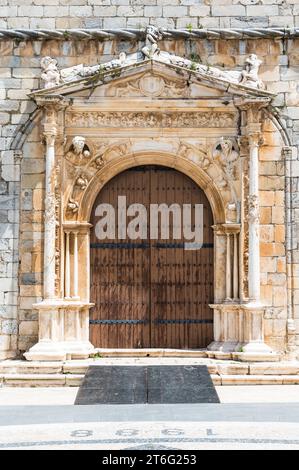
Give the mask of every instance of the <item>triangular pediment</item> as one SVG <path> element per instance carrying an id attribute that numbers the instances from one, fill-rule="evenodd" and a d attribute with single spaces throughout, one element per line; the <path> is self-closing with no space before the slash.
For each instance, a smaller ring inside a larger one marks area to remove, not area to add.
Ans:
<path id="1" fill-rule="evenodd" d="M 153 57 L 147 58 L 140 52 L 126 56 L 122 54 L 119 58 L 106 63 L 89 66 L 80 65 L 61 70 L 59 84 L 52 86 L 48 83 L 47 88 L 35 91 L 30 95 L 34 98 L 39 98 L 56 95 L 75 97 L 87 97 L 92 96 L 92 101 L 98 97 L 125 98 L 129 97 L 136 98 L 142 97 L 157 98 L 203 98 L 216 97 L 221 98 L 237 96 L 266 97 L 270 99 L 275 95 L 265 90 L 254 86 L 249 86 L 241 82 L 241 71 L 230 71 L 193 62 L 189 60 L 162 51 Z"/>

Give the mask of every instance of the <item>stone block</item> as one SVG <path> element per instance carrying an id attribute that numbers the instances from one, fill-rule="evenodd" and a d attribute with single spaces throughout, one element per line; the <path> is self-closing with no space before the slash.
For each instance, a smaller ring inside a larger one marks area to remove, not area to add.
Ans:
<path id="1" fill-rule="evenodd" d="M 7 18 L 7 27 L 11 29 L 25 29 L 29 28 L 29 18 L 27 17 L 18 17 L 14 18 Z"/>
<path id="2" fill-rule="evenodd" d="M 101 17 L 112 17 L 116 16 L 116 6 L 95 6 L 94 9 L 94 15 Z M 127 14 L 121 14 L 118 8 L 118 14 L 121 16 L 139 16 L 139 14 L 125 15 Z M 129 7 L 118 7 L 121 8 L 131 8 Z M 92 14 L 90 15 L 83 15 L 86 16 L 92 16 Z M 141 7 L 139 7 L 139 11 Z M 80 16 L 82 15 L 78 15 L 76 16 Z"/>
<path id="3" fill-rule="evenodd" d="M 276 286 L 273 290 L 273 306 L 277 307 L 286 305 L 287 299 L 286 287 Z M 277 325 L 278 320 L 276 320 L 275 325 Z M 284 328 L 284 334 L 285 332 L 285 326 Z"/>
<path id="4" fill-rule="evenodd" d="M 17 165 L 2 165 L 1 172 L 2 178 L 6 181 L 19 181 L 20 177 L 20 167 Z"/>
<path id="5" fill-rule="evenodd" d="M 150 17 L 158 17 L 162 16 L 162 6 L 145 6 L 144 9 L 144 15 Z"/>
<path id="6" fill-rule="evenodd" d="M 246 11 L 245 6 L 241 5 L 219 5 L 213 6 L 212 4 L 211 10 L 212 16 L 221 16 L 219 17 L 228 16 L 237 17 L 246 15 Z"/>
<path id="7" fill-rule="evenodd" d="M 60 5 L 58 9 L 56 6 L 45 6 L 44 9 L 44 16 L 47 17 L 65 17 L 69 16 L 69 6 L 64 6 Z"/>
<path id="8" fill-rule="evenodd" d="M 20 78 L 40 78 L 41 73 L 40 68 L 29 68 L 24 67 L 20 68 L 14 68 L 12 73 L 13 75 L 13 77 Z M 28 99 L 28 95 L 26 98 Z"/>
<path id="9" fill-rule="evenodd" d="M 260 223 L 263 224 L 267 224 L 271 223 L 272 219 L 272 212 L 271 207 L 260 207 Z"/>
<path id="10" fill-rule="evenodd" d="M 262 146 L 260 149 L 259 153 L 259 157 L 261 161 L 276 161 L 281 160 L 281 148 L 279 147 L 266 146 Z"/>
<path id="11" fill-rule="evenodd" d="M 260 225 L 260 238 L 261 242 L 273 242 L 274 240 L 274 226 L 272 225 Z"/>
<path id="12" fill-rule="evenodd" d="M 49 29 L 55 29 L 55 18 L 30 18 L 30 28 L 33 29 L 40 29 L 44 28 Z"/>
<path id="13" fill-rule="evenodd" d="M 66 386 L 78 387 L 81 385 L 84 378 L 84 375 L 77 374 L 73 374 L 71 375 L 67 375 L 66 378 Z"/>
<path id="14" fill-rule="evenodd" d="M 44 160 L 40 159 L 37 159 L 32 158 L 28 159 L 24 159 L 22 163 L 22 172 L 26 174 L 31 174 L 44 173 L 45 169 L 45 164 Z"/>
<path id="15" fill-rule="evenodd" d="M 282 273 L 271 273 L 273 274 L 268 274 L 268 284 L 270 285 L 277 286 L 277 285 L 281 286 L 285 286 L 286 284 L 286 275 Z"/>
<path id="16" fill-rule="evenodd" d="M 163 6 L 163 16 L 166 17 L 172 17 L 174 18 L 185 17 L 188 15 L 188 11 L 186 6 Z"/>
<path id="17" fill-rule="evenodd" d="M 191 5 L 189 10 L 189 14 L 192 18 L 192 16 L 201 17 L 205 17 L 209 15 L 210 11 L 210 6 L 206 5 L 193 5 L 195 4 Z"/>
<path id="18" fill-rule="evenodd" d="M 276 258 L 269 256 L 261 256 L 261 261 L 260 259 L 261 267 L 261 272 L 264 273 L 275 273 L 277 269 L 277 262 Z"/>
<path id="19" fill-rule="evenodd" d="M 4 374 L 3 377 L 5 386 L 12 387 L 39 387 L 64 386 L 66 382 L 66 376 L 62 374 Z"/>
<path id="20" fill-rule="evenodd" d="M 285 241 L 285 226 L 283 225 L 276 225 L 275 228 L 275 242 L 278 243 L 284 243 Z"/>
<path id="21" fill-rule="evenodd" d="M 38 322 L 36 321 L 21 321 L 19 327 L 19 334 L 22 336 L 34 336 L 38 334 Z"/>
<path id="22" fill-rule="evenodd" d="M 249 368 L 247 364 L 234 364 L 231 363 L 227 364 L 222 364 L 217 366 L 218 372 L 221 375 L 247 375 L 249 372 Z"/>
<path id="23" fill-rule="evenodd" d="M 282 224 L 284 223 L 285 213 L 284 208 L 280 206 L 275 206 L 273 207 L 272 208 L 272 222 L 275 224 Z"/>
<path id="24" fill-rule="evenodd" d="M 277 5 L 274 5 L 274 0 L 272 5 L 248 5 L 246 8 L 247 15 L 252 16 L 260 17 L 262 16 L 266 17 L 267 16 L 278 16 L 279 14 L 279 10 Z"/>
<path id="25" fill-rule="evenodd" d="M 254 375 L 222 375 L 222 385 L 282 385 L 283 380 L 281 376 L 273 375 L 274 376 Z"/>
<path id="26" fill-rule="evenodd" d="M 274 204 L 274 191 L 264 191 L 260 190 L 259 193 L 260 201 L 260 205 L 263 206 L 273 206 Z"/>
<path id="27" fill-rule="evenodd" d="M 104 17 L 103 22 L 103 27 L 106 28 L 125 28 L 126 26 L 126 18 L 124 17 L 120 17 L 108 18 Z"/>
<path id="28" fill-rule="evenodd" d="M 20 296 L 23 297 L 41 297 L 42 295 L 42 286 L 40 285 L 21 285 L 20 288 Z"/>
<path id="29" fill-rule="evenodd" d="M 2 320 L 1 323 L 1 334 L 7 334 L 9 335 L 18 333 L 18 324 L 17 320 L 12 320 L 6 319 L 8 320 Z"/>
<path id="30" fill-rule="evenodd" d="M 21 297 L 20 300 L 20 308 L 23 309 L 30 309 L 34 308 L 32 306 L 33 304 L 42 300 L 41 297 Z"/>
<path id="31" fill-rule="evenodd" d="M 250 375 L 294 375 L 299 374 L 299 363 L 283 362 L 285 363 L 279 362 L 281 363 L 263 363 L 251 364 L 249 365 Z"/>

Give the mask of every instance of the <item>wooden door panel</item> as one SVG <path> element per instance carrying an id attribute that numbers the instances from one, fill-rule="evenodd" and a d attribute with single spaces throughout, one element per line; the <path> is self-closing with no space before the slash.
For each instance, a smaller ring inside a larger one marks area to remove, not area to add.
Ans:
<path id="1" fill-rule="evenodd" d="M 92 229 L 91 242 L 91 301 L 96 305 L 91 311 L 90 321 L 91 325 L 91 341 L 93 345 L 105 348 L 131 348 L 150 347 L 149 330 L 149 320 L 150 316 L 149 307 L 149 247 L 146 241 L 123 239 L 116 239 L 97 241 L 95 233 Z M 125 172 L 112 179 L 99 194 L 94 206 L 91 224 L 95 225 L 97 219 L 94 212 L 99 203 L 109 203 L 117 207 L 117 196 L 126 196 L 128 206 L 143 196 L 147 201 L 149 198 L 148 175 L 146 171 L 133 171 Z M 118 225 L 116 220 L 116 230 Z"/>
<path id="2" fill-rule="evenodd" d="M 202 249 L 191 251 L 183 249 L 183 238 L 178 240 L 171 237 L 167 240 L 149 240 L 106 240 L 100 243 L 96 241 L 93 230 L 91 240 L 91 301 L 96 304 L 91 313 L 91 340 L 94 345 L 100 347 L 123 348 L 151 347 L 158 348 L 204 348 L 212 341 L 212 311 L 207 305 L 213 301 L 213 252 L 212 213 L 207 199 L 203 191 L 195 185 L 191 179 L 175 170 L 169 168 L 149 166 L 127 170 L 110 181 L 100 193 L 94 207 L 101 202 L 109 202 L 116 205 L 118 195 L 126 195 L 128 204 L 135 203 L 143 203 L 148 209 L 150 203 L 204 204 L 204 245 Z M 94 214 L 92 224 L 96 222 Z"/>

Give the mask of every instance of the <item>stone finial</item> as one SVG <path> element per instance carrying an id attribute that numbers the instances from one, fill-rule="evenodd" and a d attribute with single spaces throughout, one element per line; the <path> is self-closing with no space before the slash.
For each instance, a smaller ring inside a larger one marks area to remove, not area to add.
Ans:
<path id="1" fill-rule="evenodd" d="M 259 68 L 262 63 L 262 61 L 258 59 L 257 55 L 255 54 L 250 54 L 248 58 L 245 61 L 245 65 L 243 71 L 241 72 L 240 83 L 244 85 L 253 87 L 258 88 L 264 88 L 264 86 L 262 82 L 259 78 L 258 76 Z"/>
<path id="2" fill-rule="evenodd" d="M 164 32 L 163 28 L 160 28 L 150 25 L 146 27 L 146 36 L 145 45 L 142 49 L 143 54 L 147 57 L 152 58 L 156 53 L 157 55 L 160 51 L 158 45 L 158 41 L 162 39 L 163 37 Z"/>
<path id="3" fill-rule="evenodd" d="M 56 86 L 60 84 L 60 73 L 57 67 L 57 60 L 52 58 L 48 56 L 47 56 L 42 59 L 40 63 L 42 70 L 42 72 L 41 77 L 44 82 L 44 87 L 46 88 L 50 88 Z"/>

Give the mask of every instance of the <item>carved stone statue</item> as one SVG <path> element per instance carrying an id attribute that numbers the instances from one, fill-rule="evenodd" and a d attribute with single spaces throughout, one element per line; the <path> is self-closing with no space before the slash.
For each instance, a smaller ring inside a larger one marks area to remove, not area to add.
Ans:
<path id="1" fill-rule="evenodd" d="M 233 179 L 235 176 L 235 163 L 239 155 L 231 139 L 222 138 L 216 146 L 213 153 L 213 157 L 222 167 L 229 179 Z"/>
<path id="2" fill-rule="evenodd" d="M 142 51 L 145 56 L 145 57 L 152 58 L 155 54 L 159 54 L 160 51 L 158 45 L 158 41 L 162 39 L 163 37 L 163 28 L 158 28 L 154 26 L 150 25 L 149 25 L 146 30 L 146 36 L 145 45 L 142 49 Z"/>
<path id="3" fill-rule="evenodd" d="M 85 162 L 90 158 L 91 154 L 91 153 L 88 147 L 85 142 L 85 137 L 81 136 L 75 136 L 72 141 L 72 144 L 69 150 L 66 155 L 67 160 L 76 165 L 79 165 Z"/>
<path id="4" fill-rule="evenodd" d="M 42 59 L 40 65 L 41 63 L 42 72 L 41 77 L 44 82 L 44 87 L 46 88 L 50 88 L 56 86 L 60 84 L 60 73 L 57 67 L 57 60 L 47 56 Z"/>
<path id="5" fill-rule="evenodd" d="M 264 88 L 264 86 L 262 82 L 259 78 L 258 76 L 259 68 L 262 62 L 262 61 L 257 58 L 256 54 L 250 54 L 248 58 L 246 60 L 244 69 L 241 74 L 240 83 L 244 85 L 253 87 L 258 88 Z"/>

